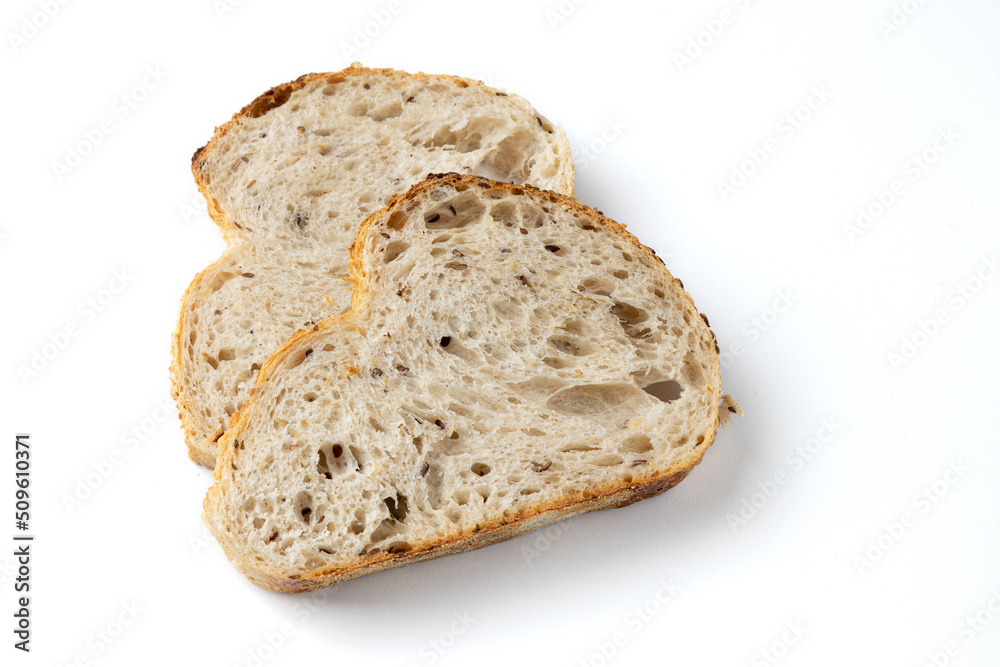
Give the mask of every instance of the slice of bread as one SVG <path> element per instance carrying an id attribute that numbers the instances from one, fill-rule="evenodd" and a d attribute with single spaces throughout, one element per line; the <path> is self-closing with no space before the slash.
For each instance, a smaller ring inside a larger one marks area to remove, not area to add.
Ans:
<path id="1" fill-rule="evenodd" d="M 268 91 L 235 115 L 192 159 L 193 175 L 229 245 L 221 258 L 196 277 L 185 294 L 173 343 L 172 381 L 191 459 L 210 467 L 214 465 L 218 440 L 232 415 L 247 400 L 257 372 L 269 354 L 297 330 L 349 308 L 348 248 L 364 218 L 432 171 L 471 173 L 573 194 L 573 167 L 565 134 L 523 100 L 468 79 L 352 67 L 337 73 L 308 75 Z"/>
<path id="2" fill-rule="evenodd" d="M 462 175 L 433 176 L 367 219 L 352 249 L 353 309 L 294 335 L 260 370 L 253 399 L 237 414 L 220 443 L 214 483 L 204 502 L 205 520 L 232 562 L 258 586 L 285 591 L 309 590 L 381 570 L 484 546 L 586 511 L 622 506 L 660 493 L 681 481 L 701 459 L 719 427 L 720 367 L 715 337 L 683 288 L 651 250 L 601 213 L 554 193 Z"/>

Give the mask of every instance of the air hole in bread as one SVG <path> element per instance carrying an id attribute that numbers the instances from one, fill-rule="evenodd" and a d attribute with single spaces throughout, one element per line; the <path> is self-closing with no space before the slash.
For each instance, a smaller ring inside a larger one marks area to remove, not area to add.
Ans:
<path id="1" fill-rule="evenodd" d="M 494 150 L 490 152 L 482 162 L 474 168 L 473 173 L 488 178 L 499 181 L 511 181 L 517 183 L 524 183 L 528 176 L 529 168 L 526 162 L 526 156 L 534 152 L 534 138 L 529 131 L 522 129 L 517 129 L 499 142 Z"/>
<path id="2" fill-rule="evenodd" d="M 397 493 L 395 497 L 387 497 L 382 500 L 386 506 L 392 519 L 401 523 L 405 521 L 408 508 L 407 498 L 404 494 Z"/>
<path id="3" fill-rule="evenodd" d="M 683 389 L 682 385 L 676 381 L 671 380 L 659 381 L 643 387 L 643 391 L 657 399 L 663 402 L 669 403 L 679 399 L 682 393 Z"/>
<path id="4" fill-rule="evenodd" d="M 589 345 L 577 338 L 566 336 L 554 336 L 549 338 L 547 342 L 555 349 L 564 354 L 575 356 L 587 356 L 590 352 Z"/>
<path id="5" fill-rule="evenodd" d="M 478 462 L 471 465 L 471 471 L 475 474 L 481 477 L 486 475 L 491 472 L 491 467 L 487 464 Z"/>
<path id="6" fill-rule="evenodd" d="M 622 442 L 621 451 L 636 453 L 642 453 L 650 451 L 653 449 L 650 438 L 646 435 L 638 434 L 627 438 Z"/>
<path id="7" fill-rule="evenodd" d="M 377 122 L 380 122 L 390 118 L 395 118 L 401 115 L 403 111 L 402 105 L 398 102 L 393 102 L 372 110 L 367 113 L 368 117 Z"/>
<path id="8" fill-rule="evenodd" d="M 347 113 L 352 116 L 359 117 L 367 115 L 369 110 L 369 106 L 366 102 L 360 101 L 354 103 L 347 109 Z"/>
<path id="9" fill-rule="evenodd" d="M 461 228 L 467 225 L 480 222 L 485 207 L 473 193 L 461 194 L 439 204 L 425 214 L 424 221 L 427 228 L 431 230 L 449 230 Z"/>
<path id="10" fill-rule="evenodd" d="M 401 529 L 395 520 L 386 518 L 382 520 L 370 536 L 369 545 L 375 545 L 399 533 Z"/>
<path id="11" fill-rule="evenodd" d="M 221 272 L 215 276 L 209 285 L 209 289 L 213 292 L 217 291 L 229 280 L 235 277 L 236 274 L 228 272 Z"/>
<path id="12" fill-rule="evenodd" d="M 367 470 L 369 461 L 367 454 L 365 451 L 353 445 L 349 445 L 349 450 L 356 464 L 355 472 L 363 472 Z"/>
<path id="13" fill-rule="evenodd" d="M 691 352 L 685 355 L 684 362 L 681 372 L 682 376 L 688 385 L 695 386 L 701 386 L 704 382 L 704 369 Z"/>
<path id="14" fill-rule="evenodd" d="M 646 311 L 633 305 L 624 302 L 614 301 L 610 311 L 619 321 L 626 334 L 634 338 L 643 338 L 649 335 L 650 331 L 650 327 L 642 327 L 641 324 L 647 321 L 648 315 Z"/>
<path id="15" fill-rule="evenodd" d="M 302 517 L 304 521 L 309 522 L 312 514 L 313 502 L 311 494 L 306 491 L 300 491 L 295 497 L 294 502 L 297 513 Z"/>
<path id="16" fill-rule="evenodd" d="M 620 455 L 609 453 L 598 456 L 591 461 L 595 466 L 607 467 L 620 465 L 625 461 Z"/>
<path id="17" fill-rule="evenodd" d="M 546 403 L 547 408 L 566 414 L 579 415 L 592 415 L 601 414 L 619 407 L 635 397 L 636 389 L 633 385 L 621 383 L 611 383 L 608 384 L 582 385 L 565 389 L 552 396 Z"/>
<path id="18" fill-rule="evenodd" d="M 443 353 L 444 352 L 459 358 L 467 362 L 475 362 L 477 358 L 475 354 L 458 341 L 452 338 L 447 346 L 442 346 Z"/>
<path id="19" fill-rule="evenodd" d="M 362 509 L 357 509 L 354 514 L 355 518 L 351 523 L 349 527 L 350 532 L 355 535 L 359 535 L 364 532 L 366 525 L 366 515 Z"/>
<path id="20" fill-rule="evenodd" d="M 321 448 L 318 453 L 317 472 L 325 478 L 330 480 L 332 477 L 332 472 L 326 456 L 326 452 Z"/>
<path id="21" fill-rule="evenodd" d="M 394 241 L 385 246 L 383 260 L 385 263 L 389 263 L 395 260 L 401 255 L 410 247 L 409 243 L 402 241 Z"/>
<path id="22" fill-rule="evenodd" d="M 544 210 L 531 206 L 527 206 L 522 209 L 522 226 L 527 229 L 538 229 L 545 225 L 547 221 L 547 216 Z"/>
<path id="23" fill-rule="evenodd" d="M 566 453 L 575 452 L 585 452 L 594 451 L 599 448 L 590 446 L 585 444 L 579 443 L 574 443 L 563 446 L 558 451 Z"/>
<path id="24" fill-rule="evenodd" d="M 490 214 L 493 219 L 498 221 L 507 227 L 520 226 L 520 220 L 517 205 L 514 201 L 507 201 L 502 201 L 492 206 L 490 210 Z"/>
<path id="25" fill-rule="evenodd" d="M 598 277 L 588 277 L 581 282 L 579 286 L 580 291 L 584 291 L 593 294 L 609 297 L 614 289 L 614 285 L 602 278 Z"/>
<path id="26" fill-rule="evenodd" d="M 408 542 L 402 541 L 398 541 L 390 544 L 386 549 L 386 553 L 392 554 L 397 553 L 404 553 L 412 549 L 412 547 Z"/>
<path id="27" fill-rule="evenodd" d="M 397 231 L 402 230 L 408 218 L 408 216 L 402 211 L 396 211 L 392 213 L 386 223 L 386 227 Z"/>
<path id="28" fill-rule="evenodd" d="M 224 348 L 219 351 L 218 357 L 219 361 L 229 361 L 234 360 L 236 355 L 234 349 L 230 348 Z"/>
<path id="29" fill-rule="evenodd" d="M 500 318 L 506 320 L 512 320 L 518 317 L 520 311 L 518 307 L 520 304 L 515 301 L 502 300 L 504 301 L 497 301 L 491 304 L 493 309 Z"/>

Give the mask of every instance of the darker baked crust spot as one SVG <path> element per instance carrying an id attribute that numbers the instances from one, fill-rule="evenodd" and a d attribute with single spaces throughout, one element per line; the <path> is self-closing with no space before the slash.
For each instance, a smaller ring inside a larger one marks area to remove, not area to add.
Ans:
<path id="1" fill-rule="evenodd" d="M 192 168 L 194 168 L 197 162 L 201 156 L 204 151 L 205 151 L 209 144 L 207 143 L 196 150 L 193 154 L 191 160 Z"/>
<path id="2" fill-rule="evenodd" d="M 270 89 L 258 97 L 243 109 L 239 115 L 255 118 L 261 117 L 271 110 L 281 106 L 287 102 L 292 93 L 302 88 L 311 80 L 317 76 L 316 74 L 307 74 L 300 77 L 291 82 L 280 85 Z"/>

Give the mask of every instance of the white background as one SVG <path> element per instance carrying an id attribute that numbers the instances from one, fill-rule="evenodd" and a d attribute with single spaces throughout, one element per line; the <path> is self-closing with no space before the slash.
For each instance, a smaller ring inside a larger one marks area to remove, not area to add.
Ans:
<path id="1" fill-rule="evenodd" d="M 3 311 L 1 538 L 7 545 L 13 530 L 13 433 L 32 433 L 34 470 L 33 653 L 12 650 L 12 549 L 1 548 L 3 664 L 296 664 L 795 665 L 996 665 L 1000 660 L 1000 395 L 1000 277 L 990 263 L 1000 256 L 1000 5 L 991 0 L 907 0 L 651 2 L 537 2 L 402 1 L 391 20 L 351 54 L 358 34 L 388 2 L 68 2 L 46 19 L 34 0 L 9 0 L 3 8 L 3 215 L 0 219 Z M 220 253 L 224 245 L 195 193 L 188 159 L 230 115 L 270 86 L 307 72 L 338 70 L 351 62 L 473 77 L 522 95 L 566 130 L 578 164 L 577 193 L 659 250 L 711 321 L 724 352 L 724 386 L 746 409 L 679 488 L 628 508 L 587 515 L 488 549 L 362 578 L 318 594 L 291 596 L 258 590 L 235 572 L 201 525 L 199 512 L 211 474 L 188 461 L 168 390 L 169 343 L 181 294 L 192 276 Z M 35 354 L 72 323 L 80 329 L 36 376 L 21 377 Z M 67 174 L 54 168 L 107 118 L 112 130 Z M 102 295 L 117 270 L 129 283 L 96 313 L 85 302 Z M 861 207 L 875 211 L 871 222 L 853 229 Z M 662 580 L 677 587 L 657 600 Z M 122 94 L 136 101 L 125 117 Z M 719 183 L 740 184 L 725 197 Z"/>

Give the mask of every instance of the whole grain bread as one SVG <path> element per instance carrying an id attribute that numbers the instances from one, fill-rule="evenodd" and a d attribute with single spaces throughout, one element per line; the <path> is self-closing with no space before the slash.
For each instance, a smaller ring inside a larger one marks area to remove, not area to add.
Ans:
<path id="1" fill-rule="evenodd" d="M 451 173 L 431 177 L 366 219 L 351 250 L 352 310 L 293 335 L 260 369 L 253 398 L 238 412 L 220 442 L 214 483 L 204 502 L 204 519 L 234 565 L 259 587 L 287 591 L 311 590 L 370 573 L 488 545 L 582 512 L 622 506 L 659 494 L 681 481 L 701 459 L 719 426 L 720 380 L 718 349 L 707 320 L 658 258 L 618 224 L 594 210 L 555 193 Z"/>
<path id="2" fill-rule="evenodd" d="M 354 67 L 335 73 L 307 75 L 264 93 L 217 130 L 209 143 L 193 155 L 192 170 L 211 214 L 229 244 L 222 256 L 196 277 L 183 297 L 179 321 L 173 340 L 172 382 L 191 459 L 210 467 L 214 465 L 218 440 L 233 413 L 243 405 L 265 358 L 295 332 L 349 307 L 348 248 L 364 218 L 432 171 L 471 173 L 573 194 L 573 167 L 565 134 L 520 98 L 467 79 Z"/>

